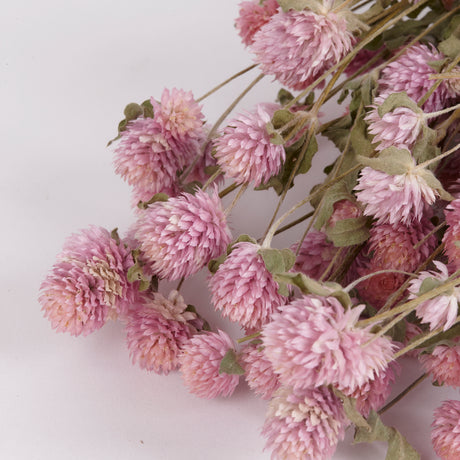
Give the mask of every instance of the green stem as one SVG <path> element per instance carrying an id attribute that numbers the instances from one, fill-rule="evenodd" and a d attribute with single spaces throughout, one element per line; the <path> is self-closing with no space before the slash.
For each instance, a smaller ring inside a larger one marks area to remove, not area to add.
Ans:
<path id="1" fill-rule="evenodd" d="M 261 332 L 260 331 L 255 333 L 244 337 L 237 340 L 237 343 L 241 343 L 255 339 L 257 339 L 261 334 Z"/>
<path id="2" fill-rule="evenodd" d="M 313 211 L 312 211 L 308 213 L 299 218 L 292 222 L 282 227 L 276 231 L 274 235 L 277 235 L 297 225 L 298 224 L 303 222 L 309 218 L 313 215 Z"/>
<path id="3" fill-rule="evenodd" d="M 222 172 L 219 167 L 219 169 L 212 174 L 206 182 L 203 187 L 202 190 L 205 191 L 211 184 Z"/>
<path id="4" fill-rule="evenodd" d="M 248 186 L 248 183 L 245 183 L 240 189 L 235 197 L 232 202 L 224 212 L 225 215 L 228 216 L 238 201 L 244 193 L 246 190 Z"/>
<path id="5" fill-rule="evenodd" d="M 417 165 L 414 169 L 423 169 L 432 164 L 437 162 L 446 157 L 459 150 L 460 146 L 460 143 L 459 143 L 446 152 L 443 153 L 434 158 L 431 159 Z"/>
<path id="6" fill-rule="evenodd" d="M 223 198 L 224 197 L 233 191 L 241 185 L 241 184 L 234 183 L 232 184 L 223 190 L 219 193 L 219 198 Z"/>

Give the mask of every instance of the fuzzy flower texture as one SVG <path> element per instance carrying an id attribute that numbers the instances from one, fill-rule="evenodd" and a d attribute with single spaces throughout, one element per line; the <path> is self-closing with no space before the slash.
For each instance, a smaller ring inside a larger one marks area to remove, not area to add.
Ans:
<path id="1" fill-rule="evenodd" d="M 451 401 L 445 401 L 439 408 L 435 410 L 431 436 L 433 446 L 436 453 L 442 460 L 458 460 L 460 457 L 460 401 L 449 400 Z"/>

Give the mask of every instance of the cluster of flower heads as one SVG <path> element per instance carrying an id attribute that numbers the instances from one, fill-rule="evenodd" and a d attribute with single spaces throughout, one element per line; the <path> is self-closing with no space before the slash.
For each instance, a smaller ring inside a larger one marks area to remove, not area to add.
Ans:
<path id="1" fill-rule="evenodd" d="M 293 145 L 304 140 L 309 104 L 262 103 L 228 120 L 223 128 L 207 130 L 203 110 L 190 91 L 165 89 L 159 101 L 150 98 L 150 108 L 125 123 L 115 148 L 114 169 L 132 188 L 136 219 L 124 238 L 94 225 L 70 237 L 39 291 L 42 310 L 56 331 L 87 335 L 102 327 L 111 318 L 125 324 L 127 346 L 133 363 L 161 375 L 179 369 L 188 390 L 200 398 L 231 397 L 242 375 L 256 395 L 270 402 L 262 432 L 274 459 L 330 459 L 350 422 L 345 412 L 344 398 L 351 398 L 362 417 L 384 406 L 401 367 L 394 358 L 398 348 L 411 351 L 411 344 L 424 334 L 449 333 L 458 322 L 459 287 L 455 283 L 460 267 L 460 203 L 457 152 L 436 168 L 432 158 L 460 141 L 458 119 L 446 124 L 460 97 L 460 67 L 452 65 L 447 76 L 434 83 L 437 66 L 449 66 L 449 58 L 432 44 L 417 43 L 399 48 L 362 49 L 347 60 L 366 25 L 339 0 L 279 2 L 272 0 L 242 1 L 235 26 L 261 70 L 292 90 L 305 90 L 326 72 L 349 63 L 347 75 L 370 69 L 372 81 L 371 102 L 343 115 L 362 124 L 367 153 L 359 151 L 352 139 L 341 152 L 354 151 L 362 165 L 358 176 L 351 176 L 316 206 L 322 222 L 282 252 L 272 248 L 270 239 L 234 238 L 229 228 L 230 209 L 223 206 L 222 177 L 244 190 L 249 186 L 267 188 L 272 178 L 285 179 Z M 162 281 L 182 281 L 209 266 L 208 285 L 214 309 L 240 326 L 244 336 L 239 346 L 224 330 L 213 329 L 176 289 L 165 292 Z M 460 338 L 451 334 L 439 344 L 412 353 L 436 384 L 460 387 Z M 460 459 L 460 402 L 448 401 L 436 411 L 431 440 L 437 454 L 444 460 Z M 413 307 L 414 315 L 405 319 L 405 337 L 395 336 L 381 320 L 398 302 Z M 285 141 L 273 122 L 277 112 L 298 124 L 298 132 Z M 329 177 L 337 178 L 336 162 Z M 385 52 L 392 58 L 386 65 Z"/>

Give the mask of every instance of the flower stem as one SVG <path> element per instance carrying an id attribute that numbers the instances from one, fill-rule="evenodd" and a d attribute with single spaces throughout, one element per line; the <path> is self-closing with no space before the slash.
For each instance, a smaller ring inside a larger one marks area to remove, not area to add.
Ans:
<path id="1" fill-rule="evenodd" d="M 414 168 L 417 169 L 421 169 L 425 168 L 433 163 L 437 162 L 453 153 L 454 153 L 459 150 L 460 146 L 460 142 L 452 148 L 446 152 L 445 152 L 441 154 L 436 157 L 421 163 Z"/>
<path id="2" fill-rule="evenodd" d="M 457 105 L 449 107 L 445 109 L 439 111 L 428 113 L 427 113 L 424 115 L 426 119 L 434 118 L 456 110 L 456 109 L 460 108 L 460 104 L 457 104 Z"/>
<path id="3" fill-rule="evenodd" d="M 224 197 L 233 191 L 241 185 L 241 184 L 234 183 L 232 184 L 223 190 L 219 193 L 219 198 L 223 198 Z"/>
<path id="4" fill-rule="evenodd" d="M 228 216 L 238 201 L 244 193 L 246 190 L 248 186 L 248 183 L 245 183 L 240 189 L 235 197 L 232 202 L 224 212 L 225 215 Z"/>
<path id="5" fill-rule="evenodd" d="M 259 331 L 255 333 L 241 338 L 237 340 L 237 343 L 241 343 L 252 340 L 258 338 L 261 334 L 261 332 Z"/>
<path id="6" fill-rule="evenodd" d="M 312 211 L 308 213 L 299 218 L 292 222 L 282 227 L 276 231 L 274 235 L 277 235 L 293 227 L 298 224 L 303 222 L 309 218 L 313 215 L 313 211 Z"/>
<path id="7" fill-rule="evenodd" d="M 362 282 L 373 277 L 374 276 L 386 273 L 394 273 L 403 274 L 409 276 L 416 276 L 412 273 L 411 273 L 399 270 L 389 269 L 385 269 L 383 270 L 379 270 L 363 276 L 354 281 L 345 287 L 343 290 L 348 293 L 357 285 Z"/>
<path id="8" fill-rule="evenodd" d="M 212 174 L 206 182 L 203 187 L 202 189 L 204 192 L 221 173 L 222 175 L 222 172 L 219 167 L 219 169 Z"/>

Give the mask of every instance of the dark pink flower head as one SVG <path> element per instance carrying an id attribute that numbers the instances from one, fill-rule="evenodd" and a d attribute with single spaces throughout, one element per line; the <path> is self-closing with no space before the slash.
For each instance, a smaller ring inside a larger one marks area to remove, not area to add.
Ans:
<path id="1" fill-rule="evenodd" d="M 258 395 L 263 399 L 267 400 L 272 398 L 274 392 L 279 388 L 280 384 L 278 376 L 273 370 L 271 362 L 266 357 L 263 352 L 261 344 L 252 344 L 252 343 L 245 346 L 242 350 L 240 355 L 242 364 L 245 370 L 245 376 L 249 387 Z"/>
<path id="2" fill-rule="evenodd" d="M 440 407 L 435 410 L 434 415 L 434 420 L 432 424 L 431 440 L 435 451 L 441 460 L 458 460 L 460 457 L 460 401 L 449 400 L 444 402 Z"/>
<path id="3" fill-rule="evenodd" d="M 418 102 L 434 84 L 436 80 L 430 80 L 429 76 L 437 72 L 428 63 L 444 59 L 444 55 L 436 50 L 433 46 L 418 43 L 408 48 L 406 52 L 397 59 L 389 64 L 382 70 L 379 85 L 381 89 L 381 95 L 387 95 L 392 93 L 405 91 L 414 101 Z M 447 106 L 451 98 L 456 96 L 449 87 L 447 83 L 443 82 L 433 93 L 424 104 L 423 109 L 427 112 L 432 112 L 440 110 Z"/>
<path id="4" fill-rule="evenodd" d="M 287 12 L 281 11 L 274 15 L 254 36 L 254 41 L 250 48 L 256 55 L 255 61 L 260 65 L 263 72 L 269 75 L 273 75 L 280 83 L 294 90 L 303 90 L 325 71 L 339 62 L 352 49 L 353 35 L 347 28 L 347 22 L 345 18 L 330 12 L 319 14 L 307 10 L 301 11 L 291 10 Z"/>
<path id="5" fill-rule="evenodd" d="M 460 344 L 458 340 L 451 344 L 444 344 L 436 346 L 431 353 L 423 353 L 418 356 L 424 370 L 431 375 L 433 381 L 437 382 L 441 385 L 445 384 L 454 387 L 460 388 Z"/>
<path id="6" fill-rule="evenodd" d="M 285 298 L 278 293 L 279 286 L 265 266 L 263 259 L 258 253 L 260 246 L 247 242 L 240 242 L 235 245 L 231 253 L 218 269 L 209 282 L 212 295 L 212 301 L 216 310 L 220 310 L 223 316 L 238 322 L 245 328 L 259 328 L 270 320 L 272 313 L 281 305 L 285 303 Z"/>
<path id="7" fill-rule="evenodd" d="M 449 267 L 453 271 L 460 269 L 460 247 L 458 246 L 460 238 L 460 199 L 458 198 L 449 203 L 449 204 L 445 209 L 446 222 L 448 226 L 443 238 L 443 242 L 445 246 L 445 252 L 448 258 L 449 263 Z"/>
<path id="8" fill-rule="evenodd" d="M 213 258 L 218 257 L 226 248 L 231 239 L 225 216 L 216 189 L 212 191 L 211 196 L 199 189 L 195 195 L 184 193 L 165 202 L 156 202 L 143 212 L 135 225 L 136 230 L 135 235 L 139 242 L 146 271 L 152 274 L 171 280 L 176 280 L 183 276 L 187 277 L 197 272 Z"/>
<path id="9" fill-rule="evenodd" d="M 91 227 L 69 237 L 64 245 L 62 253 L 58 255 L 56 263 L 40 287 L 40 295 L 39 299 L 45 316 L 49 319 L 53 328 L 60 332 L 68 332 L 72 335 L 76 336 L 81 334 L 86 335 L 102 327 L 108 318 L 126 314 L 128 309 L 134 301 L 137 287 L 128 282 L 126 274 L 128 269 L 134 264 L 130 252 L 122 243 L 118 243 L 113 239 L 108 231 L 100 227 L 92 226 Z"/>
<path id="10" fill-rule="evenodd" d="M 272 322 L 263 327 L 262 333 L 265 354 L 272 363 L 275 372 L 279 374 L 282 383 L 299 389 L 304 389 L 332 384 L 338 388 L 352 392 L 358 387 L 375 378 L 386 369 L 392 358 L 394 344 L 386 337 L 376 337 L 367 329 L 359 329 L 354 326 L 364 308 L 364 304 L 345 311 L 336 298 L 310 295 L 296 300 L 281 309 L 281 313 L 274 313 Z"/>
<path id="11" fill-rule="evenodd" d="M 234 349 L 233 343 L 229 336 L 224 332 L 220 330 L 216 333 L 210 332 L 194 335 L 185 346 L 180 357 L 181 371 L 185 384 L 190 392 L 202 398 L 210 399 L 220 396 L 226 397 L 231 395 L 234 391 L 239 382 L 239 375 L 228 374 L 219 372 L 221 361 L 228 351 Z"/>
<path id="12" fill-rule="evenodd" d="M 272 451 L 272 459 L 279 459 L 326 460 L 331 458 L 335 451 L 339 441 L 343 440 L 348 422 L 341 403 L 337 397 L 326 387 L 312 389 L 298 390 L 287 388 L 281 388 L 271 400 L 262 433 L 267 440 L 265 448 Z"/>
<path id="13" fill-rule="evenodd" d="M 149 297 L 144 296 L 140 304 L 128 313 L 126 329 L 128 347 L 133 364 L 138 363 L 141 368 L 161 374 L 166 374 L 180 366 L 178 357 L 181 350 L 193 334 L 197 332 L 189 321 L 194 321 L 197 317 L 195 313 L 186 311 L 187 306 L 183 299 L 177 291 L 172 291 L 167 299 L 161 293 L 152 293 Z"/>
<path id="14" fill-rule="evenodd" d="M 438 196 L 438 192 L 431 188 L 415 168 L 405 174 L 391 175 L 366 166 L 361 170 L 361 174 L 356 187 L 356 198 L 365 205 L 364 214 L 376 218 L 380 224 L 400 224 L 410 225 L 414 221 L 420 221 L 427 206 L 433 204 Z"/>
<path id="15" fill-rule="evenodd" d="M 331 216 L 328 221 L 327 225 L 331 228 L 335 227 L 336 223 L 340 221 L 350 219 L 354 219 L 358 218 L 362 216 L 362 210 L 360 206 L 356 203 L 350 200 L 346 199 L 342 199 L 334 203 L 333 208 L 333 212 Z"/>
<path id="16" fill-rule="evenodd" d="M 358 53 L 352 60 L 345 70 L 344 73 L 349 77 L 359 70 L 373 58 L 383 50 L 383 47 L 377 50 L 373 50 L 361 49 Z M 378 60 L 376 60 L 372 66 L 366 69 L 366 72 L 378 66 L 384 62 L 381 56 Z"/>
<path id="17" fill-rule="evenodd" d="M 416 309 L 416 313 L 423 323 L 429 323 L 431 331 L 440 328 L 447 330 L 455 323 L 458 313 L 458 303 L 460 300 L 460 287 L 455 287 L 446 292 L 446 293 L 425 301 L 419 304 Z M 411 280 L 408 289 L 410 294 L 408 299 L 414 299 L 418 297 L 422 284 L 428 277 L 440 283 L 441 284 L 448 280 L 449 276 L 447 267 L 442 262 L 434 261 L 438 272 L 430 271 L 424 271 L 419 274 L 417 278 Z"/>
<path id="18" fill-rule="evenodd" d="M 325 233 L 318 231 L 310 231 L 302 242 L 295 264 L 292 270 L 295 271 L 299 271 L 316 280 L 320 279 L 324 272 L 326 271 L 338 250 L 332 243 L 328 241 Z M 297 252 L 298 242 L 291 247 L 292 252 Z"/>
<path id="19" fill-rule="evenodd" d="M 281 107 L 276 104 L 259 104 L 254 111 L 241 114 L 235 119 L 230 121 L 220 137 L 215 140 L 216 150 L 214 154 L 218 164 L 227 177 L 233 178 L 238 183 L 244 183 L 253 182 L 255 186 L 259 186 L 262 182 L 267 182 L 270 177 L 278 173 L 285 158 L 284 146 L 272 144 L 265 125 L 271 120 L 273 113 Z"/>
<path id="20" fill-rule="evenodd" d="M 263 25 L 267 23 L 274 14 L 278 11 L 279 7 L 277 0 L 264 0 L 261 2 L 258 0 L 251 0 L 247 1 L 244 1 L 239 4 L 239 15 L 235 22 L 235 27 L 236 27 L 244 45 L 248 46 L 252 44 L 254 35 Z"/>
<path id="21" fill-rule="evenodd" d="M 375 105 L 371 106 L 371 109 L 366 116 L 365 119 L 368 125 L 368 132 L 374 136 L 373 143 L 377 143 L 375 150 L 380 151 L 393 146 L 400 149 L 405 149 L 410 151 L 422 131 L 425 120 L 423 113 L 417 113 L 406 107 L 398 107 L 380 117 L 377 109 L 383 104 L 387 97 L 378 96 L 375 100 Z"/>

